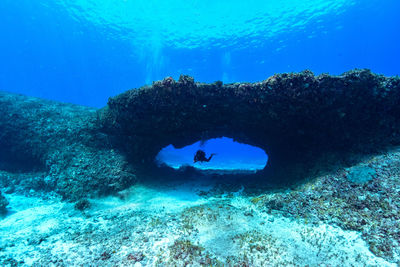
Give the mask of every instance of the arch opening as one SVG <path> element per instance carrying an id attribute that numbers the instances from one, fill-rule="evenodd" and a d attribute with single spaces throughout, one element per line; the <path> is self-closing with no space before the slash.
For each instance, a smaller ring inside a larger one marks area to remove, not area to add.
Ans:
<path id="1" fill-rule="evenodd" d="M 198 141 L 190 145 L 180 148 L 176 148 L 171 144 L 160 150 L 155 159 L 158 166 L 167 166 L 177 170 L 186 167 L 194 167 L 195 169 L 209 173 L 246 173 L 251 174 L 264 169 L 267 165 L 268 161 L 268 155 L 263 149 L 243 143 L 236 142 L 232 138 L 224 137 L 216 138 Z M 200 161 L 194 162 L 194 158 L 198 150 L 201 150 L 205 152 L 205 159 L 210 161 Z"/>

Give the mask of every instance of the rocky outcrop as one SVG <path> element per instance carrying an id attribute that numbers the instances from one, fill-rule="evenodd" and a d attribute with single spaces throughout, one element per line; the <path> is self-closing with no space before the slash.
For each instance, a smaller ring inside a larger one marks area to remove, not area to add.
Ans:
<path id="1" fill-rule="evenodd" d="M 315 76 L 310 71 L 275 75 L 262 82 L 252 83 L 237 83 L 223 85 L 221 81 L 210 84 L 197 83 L 190 77 L 182 75 L 178 81 L 168 78 L 143 88 L 131 90 L 110 99 L 106 108 L 100 111 L 101 122 L 104 130 L 110 136 L 114 146 L 124 153 L 132 164 L 137 166 L 152 165 L 155 156 L 161 148 L 171 144 L 177 147 L 183 147 L 199 140 L 225 136 L 241 142 L 257 146 L 265 150 L 269 156 L 269 163 L 260 175 L 267 179 L 285 183 L 311 176 L 351 162 L 354 154 L 368 154 L 399 142 L 400 118 L 400 81 L 399 77 L 389 78 L 374 74 L 367 70 L 354 70 L 339 76 L 332 76 L 325 74 Z"/>
<path id="2" fill-rule="evenodd" d="M 270 158 L 264 170 L 257 173 L 257 177 L 264 180 L 287 185 L 318 174 L 351 164 L 360 159 L 357 155 L 367 155 L 400 143 L 400 79 L 396 77 L 386 77 L 374 74 L 367 70 L 354 70 L 339 76 L 322 75 L 316 76 L 308 71 L 297 73 L 275 75 L 262 82 L 225 84 L 219 81 L 212 84 L 196 83 L 191 77 L 181 76 L 178 82 L 169 77 L 152 85 L 131 90 L 110 99 L 107 106 L 101 110 L 43 100 L 19 95 L 0 92 L 0 168 L 10 173 L 21 172 L 31 173 L 26 180 L 7 178 L 13 175 L 2 174 L 1 185 L 12 189 L 19 185 L 36 190 L 54 190 L 68 199 L 74 200 L 113 193 L 131 186 L 138 178 L 147 179 L 152 176 L 177 174 L 174 170 L 156 168 L 154 158 L 163 147 L 172 144 L 177 147 L 182 147 L 200 140 L 225 136 L 241 142 L 257 146 L 265 150 Z M 196 171 L 190 168 L 183 175 Z"/>
<path id="3" fill-rule="evenodd" d="M 74 200 L 82 197 L 95 196 L 111 193 L 125 188 L 137 179 L 131 167 L 126 161 L 123 155 L 115 153 L 112 147 L 108 145 L 107 136 L 101 133 L 98 128 L 97 117 L 95 109 L 75 105 L 60 103 L 19 95 L 0 92 L 0 169 L 10 172 L 25 172 L 34 174 L 24 175 L 17 179 L 6 179 L 14 176 L 2 174 L 1 182 L 4 187 L 14 187 L 19 184 L 29 190 L 55 190 L 66 198 Z M 23 182 L 22 177 L 27 177 Z"/>

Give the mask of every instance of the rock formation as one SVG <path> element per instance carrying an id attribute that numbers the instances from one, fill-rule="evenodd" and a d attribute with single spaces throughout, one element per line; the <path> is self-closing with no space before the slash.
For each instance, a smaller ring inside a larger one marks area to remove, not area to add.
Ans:
<path id="1" fill-rule="evenodd" d="M 198 141 L 225 136 L 241 142 L 257 146 L 265 150 L 269 157 L 269 161 L 264 171 L 258 174 L 268 180 L 280 183 L 291 183 L 331 169 L 346 163 L 351 165 L 355 154 L 369 154 L 399 142 L 400 118 L 400 79 L 376 75 L 367 70 L 354 70 L 339 76 L 332 76 L 325 74 L 315 76 L 309 71 L 297 73 L 275 75 L 262 82 L 252 83 L 237 83 L 223 85 L 221 81 L 211 84 L 195 83 L 192 77 L 182 76 L 177 82 L 170 78 L 154 82 L 152 86 L 131 90 L 110 99 L 106 108 L 100 111 L 102 127 L 109 135 L 115 147 L 124 153 L 135 166 L 152 165 L 155 156 L 162 147 L 172 144 L 176 147 L 182 147 Z"/>
<path id="2" fill-rule="evenodd" d="M 96 113 L 95 109 L 75 105 L 60 103 L 19 95 L 0 92 L 0 170 L 7 170 L 8 174 L 0 173 L 0 186 L 15 188 L 19 185 L 29 190 L 55 190 L 67 199 L 76 200 L 82 197 L 98 196 L 118 191 L 125 188 L 136 180 L 132 167 L 124 160 L 124 156 L 116 153 L 108 143 L 108 137 L 99 131 Z M 16 172 L 20 173 L 24 171 L 25 175 L 11 175 Z"/>
<path id="3" fill-rule="evenodd" d="M 275 75 L 262 82 L 225 84 L 218 82 L 207 84 L 194 82 L 193 78 L 182 75 L 178 81 L 168 78 L 138 89 L 133 89 L 109 99 L 108 105 L 100 110 L 0 92 L 0 168 L 9 172 L 30 172 L 39 173 L 32 183 L 17 182 L 56 191 L 66 198 L 74 200 L 117 192 L 131 185 L 138 179 L 145 179 L 160 170 L 155 167 L 154 158 L 163 147 L 172 144 L 177 147 L 182 147 L 201 140 L 225 136 L 241 142 L 257 146 L 265 150 L 269 157 L 269 161 L 265 169 L 257 174 L 258 178 L 284 185 L 291 184 L 357 161 L 359 157 L 354 155 L 367 155 L 400 143 L 400 79 L 396 77 L 386 77 L 374 74 L 367 70 L 354 70 L 339 76 L 322 75 L 314 76 L 310 71 Z"/>

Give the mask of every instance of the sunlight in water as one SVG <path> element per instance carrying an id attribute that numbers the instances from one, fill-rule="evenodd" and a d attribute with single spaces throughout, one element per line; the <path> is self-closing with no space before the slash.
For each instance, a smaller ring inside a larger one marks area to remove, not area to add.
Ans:
<path id="1" fill-rule="evenodd" d="M 164 46 L 176 48 L 216 47 L 231 47 L 240 41 L 242 48 L 247 46 L 242 42 L 247 39 L 247 44 L 253 46 L 262 45 L 265 40 L 272 38 L 280 33 L 303 29 L 309 22 L 323 24 L 323 16 L 329 14 L 337 14 L 344 11 L 350 6 L 354 4 L 356 0 L 286 0 L 282 1 L 262 0 L 251 0 L 247 1 L 231 0 L 214 1 L 180 0 L 161 1 L 149 0 L 122 0 L 118 1 L 112 0 L 60 0 L 59 3 L 74 17 L 79 21 L 83 20 L 114 34 L 113 38 L 133 40 L 136 46 L 147 46 L 155 33 L 160 35 Z"/>

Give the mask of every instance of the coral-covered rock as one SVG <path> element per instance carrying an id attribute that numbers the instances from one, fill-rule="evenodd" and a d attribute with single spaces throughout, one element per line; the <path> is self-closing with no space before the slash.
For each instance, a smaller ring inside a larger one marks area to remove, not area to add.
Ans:
<path id="1" fill-rule="evenodd" d="M 389 78 L 374 74 L 367 70 L 354 70 L 339 76 L 332 76 L 325 74 L 315 76 L 310 71 L 275 75 L 262 82 L 254 83 L 237 83 L 224 85 L 220 82 L 210 84 L 196 83 L 189 76 L 183 76 L 176 82 L 170 77 L 155 83 L 150 87 L 131 90 L 110 99 L 107 106 L 100 113 L 101 122 L 106 133 L 110 135 L 114 146 L 124 153 L 135 166 L 151 165 L 155 156 L 162 147 L 172 144 L 176 147 L 182 147 L 198 141 L 225 136 L 241 142 L 263 148 L 269 156 L 269 163 L 261 175 L 276 181 L 291 181 L 326 171 L 349 162 L 353 153 L 370 153 L 394 144 L 398 144 L 400 140 L 400 84 L 399 77 Z"/>
<path id="2" fill-rule="evenodd" d="M 24 172 L 28 175 L 18 175 L 18 181 L 5 177 L 14 175 L 7 175 L 0 181 L 0 185 L 5 187 L 12 186 L 17 188 L 24 187 L 28 191 L 32 189 L 49 191 L 54 190 L 62 195 L 65 199 L 78 200 L 83 197 L 97 196 L 113 193 L 125 188 L 136 180 L 133 168 L 127 163 L 123 155 L 114 151 L 105 134 L 100 133 L 97 122 L 96 109 L 51 101 L 4 92 L 0 92 L 0 170 L 4 170 L 10 173 L 19 173 Z"/>

